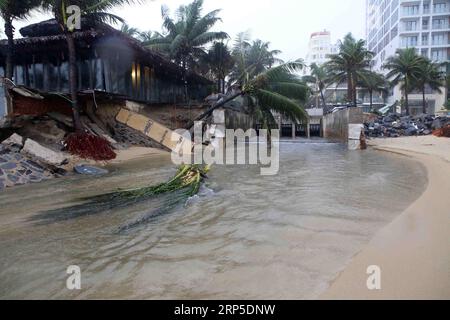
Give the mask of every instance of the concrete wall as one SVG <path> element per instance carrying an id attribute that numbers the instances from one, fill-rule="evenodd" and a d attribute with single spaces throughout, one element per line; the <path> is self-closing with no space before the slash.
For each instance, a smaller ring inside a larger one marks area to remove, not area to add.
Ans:
<path id="1" fill-rule="evenodd" d="M 360 108 L 349 108 L 332 113 L 328 114 L 323 117 L 323 127 L 324 137 L 328 139 L 349 143 L 349 147 L 352 149 L 359 147 L 359 140 L 361 131 L 363 127 L 364 117 L 363 110 Z"/>
<path id="2" fill-rule="evenodd" d="M 1 128 L 5 120 L 7 113 L 7 102 L 5 96 L 5 89 L 3 83 L 3 81 L 0 81 L 0 128 Z"/>

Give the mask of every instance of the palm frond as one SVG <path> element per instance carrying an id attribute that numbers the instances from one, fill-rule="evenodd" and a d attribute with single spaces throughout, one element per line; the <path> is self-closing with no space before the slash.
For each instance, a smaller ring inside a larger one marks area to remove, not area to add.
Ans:
<path id="1" fill-rule="evenodd" d="M 286 63 L 270 69 L 258 76 L 255 80 L 257 82 L 274 82 L 281 81 L 286 79 L 287 75 L 291 75 L 291 74 L 300 72 L 305 66 L 303 60 L 296 60 L 298 61 L 290 62 Z"/>
<path id="2" fill-rule="evenodd" d="M 214 41 L 228 39 L 229 37 L 228 33 L 222 32 L 208 32 L 201 34 L 192 40 L 193 45 L 196 46 L 202 46 L 206 44 Z"/>
<path id="3" fill-rule="evenodd" d="M 267 90 L 262 89 L 258 89 L 255 93 L 259 104 L 273 111 L 275 111 L 287 117 L 296 122 L 299 121 L 307 121 L 308 117 L 307 113 L 302 107 L 292 100 L 278 93 Z"/>
<path id="4" fill-rule="evenodd" d="M 84 15 L 85 18 L 92 21 L 93 22 L 99 22 L 113 24 L 120 24 L 120 23 L 124 24 L 125 20 L 117 15 L 106 12 L 89 12 Z"/>
<path id="5" fill-rule="evenodd" d="M 274 82 L 276 83 L 271 83 L 267 86 L 271 91 L 292 99 L 300 100 L 301 101 L 305 101 L 308 95 L 309 89 L 305 84 L 296 83 L 290 82 Z"/>

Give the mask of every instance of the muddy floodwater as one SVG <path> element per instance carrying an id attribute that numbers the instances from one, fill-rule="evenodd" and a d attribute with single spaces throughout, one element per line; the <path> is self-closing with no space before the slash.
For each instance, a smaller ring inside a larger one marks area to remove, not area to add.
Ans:
<path id="1" fill-rule="evenodd" d="M 142 186 L 163 181 L 175 173 L 176 169 L 165 156 L 141 159 L 118 166 L 111 166 L 109 175 L 98 178 L 76 176 L 8 190 L 0 194 L 0 298 L 61 299 L 65 298 L 88 299 L 98 298 L 155 299 L 310 299 L 322 293 L 351 260 L 379 230 L 391 222 L 423 192 L 427 184 L 425 168 L 408 158 L 376 151 L 350 152 L 343 145 L 319 141 L 299 141 L 282 142 L 280 172 L 275 176 L 261 176 L 258 166 L 215 166 L 201 195 L 169 213 L 157 216 L 138 228 L 122 233 L 117 232 L 118 228 L 147 214 L 165 199 L 151 200 L 133 207 L 115 208 L 100 214 L 77 217 L 50 217 L 44 212 L 78 203 L 80 198 L 124 188 Z M 67 269 L 71 264 L 81 268 L 81 290 L 70 291 L 66 287 Z"/>

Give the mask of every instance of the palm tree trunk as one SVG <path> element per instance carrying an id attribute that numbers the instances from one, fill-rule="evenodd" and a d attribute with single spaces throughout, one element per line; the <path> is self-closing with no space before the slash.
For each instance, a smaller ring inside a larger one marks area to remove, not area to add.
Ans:
<path id="1" fill-rule="evenodd" d="M 200 121 L 211 116 L 214 111 L 219 108 L 223 106 L 229 102 L 244 94 L 242 91 L 231 96 L 226 98 L 210 107 L 209 109 L 200 115 L 194 120 L 190 122 L 188 126 L 186 126 L 186 129 L 191 129 L 194 124 L 194 122 Z"/>
<path id="2" fill-rule="evenodd" d="M 353 99 L 353 85 L 352 78 L 350 73 L 348 73 L 347 86 L 347 98 L 348 102 L 351 102 Z"/>
<path id="3" fill-rule="evenodd" d="M 423 105 L 423 114 L 427 114 L 426 96 L 426 90 L 424 86 L 422 89 Z"/>
<path id="4" fill-rule="evenodd" d="M 327 105 L 326 102 L 325 97 L 323 91 L 324 90 L 320 90 L 321 99 L 322 99 L 323 106 L 325 109 Z"/>
<path id="5" fill-rule="evenodd" d="M 182 62 L 183 76 L 182 76 L 184 84 L 184 88 L 185 102 L 189 101 L 188 100 L 188 91 L 187 74 L 187 63 L 184 57 L 182 60 Z"/>
<path id="6" fill-rule="evenodd" d="M 357 107 L 357 89 L 356 80 L 354 76 L 352 76 L 352 85 L 353 101 L 354 107 Z"/>
<path id="7" fill-rule="evenodd" d="M 405 79 L 405 102 L 406 116 L 408 116 L 410 115 L 409 104 L 409 96 L 408 91 L 409 93 L 408 83 L 408 79 Z"/>
<path id="8" fill-rule="evenodd" d="M 373 91 L 371 90 L 369 90 L 370 104 L 370 110 L 372 113 L 373 107 Z"/>
<path id="9" fill-rule="evenodd" d="M 5 24 L 5 33 L 7 37 L 7 42 L 8 44 L 7 49 L 6 60 L 6 64 L 5 77 L 11 80 L 12 80 L 13 76 L 14 62 L 14 29 L 12 23 L 12 18 L 7 16 L 5 18 L 4 16 Z"/>
<path id="10" fill-rule="evenodd" d="M 72 33 L 68 31 L 65 32 L 66 37 L 66 41 L 68 46 L 69 62 L 69 83 L 72 106 L 73 122 L 76 132 L 81 132 L 83 129 L 80 118 L 80 113 L 78 101 L 78 73 L 77 66 L 76 51 L 74 39 Z"/>

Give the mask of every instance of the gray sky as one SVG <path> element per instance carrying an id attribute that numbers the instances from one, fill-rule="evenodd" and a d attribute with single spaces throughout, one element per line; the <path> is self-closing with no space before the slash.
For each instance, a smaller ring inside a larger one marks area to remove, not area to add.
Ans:
<path id="1" fill-rule="evenodd" d="M 238 32 L 250 30 L 253 38 L 258 38 L 272 43 L 272 48 L 283 51 L 281 58 L 288 60 L 306 57 L 309 37 L 311 33 L 326 29 L 332 32 L 333 41 L 340 39 L 348 32 L 352 32 L 357 38 L 365 38 L 365 0 L 205 0 L 204 13 L 217 9 L 222 9 L 221 16 L 223 20 L 215 29 L 227 32 L 233 38 Z M 189 3 L 189 0 L 153 0 L 141 5 L 117 8 L 114 13 L 122 17 L 132 26 L 144 30 L 161 30 L 161 14 L 160 8 L 162 4 L 168 5 L 172 13 L 181 4 Z M 49 17 L 36 13 L 29 21 L 16 23 L 17 29 L 31 22 L 36 22 Z"/>

